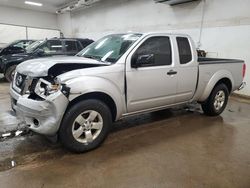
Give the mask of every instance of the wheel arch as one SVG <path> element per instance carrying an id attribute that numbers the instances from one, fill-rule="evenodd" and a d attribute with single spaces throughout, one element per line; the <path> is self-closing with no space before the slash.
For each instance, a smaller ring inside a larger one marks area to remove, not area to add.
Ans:
<path id="1" fill-rule="evenodd" d="M 113 108 L 115 109 L 111 109 L 113 120 L 118 120 L 126 110 L 126 106 L 124 92 L 121 87 L 119 87 L 116 83 L 109 79 L 103 77 L 91 76 L 84 76 L 86 75 L 71 79 L 70 79 L 64 83 L 70 88 L 69 98 L 68 96 L 69 102 L 70 103 L 71 103 L 76 100 L 90 99 L 90 98 L 94 99 L 98 99 L 102 101 L 107 104 L 109 108 Z"/>
<path id="2" fill-rule="evenodd" d="M 202 102 L 206 100 L 210 95 L 212 91 L 217 85 L 222 83 L 226 85 L 228 89 L 229 93 L 231 93 L 233 88 L 234 84 L 233 78 L 230 72 L 221 70 L 223 71 L 219 71 L 215 74 L 212 77 L 207 84 L 205 88 L 203 93 L 199 99 L 199 102 Z"/>
<path id="3" fill-rule="evenodd" d="M 232 83 L 230 79 L 225 77 L 225 78 L 220 79 L 215 85 L 214 87 L 222 83 L 225 84 L 228 89 L 229 93 L 233 92 L 232 91 Z"/>
<path id="4" fill-rule="evenodd" d="M 103 103 L 107 105 L 111 112 L 113 122 L 114 120 L 115 122 L 117 115 L 117 106 L 113 98 L 109 95 L 103 92 L 89 92 L 91 93 L 86 93 L 76 97 L 70 101 L 67 107 L 66 111 L 72 107 L 75 104 L 81 101 L 89 99 L 94 99 L 102 101 Z"/>
<path id="5" fill-rule="evenodd" d="M 8 62 L 10 63 L 5 64 L 3 72 L 5 76 L 7 70 L 12 66 L 16 66 L 22 62 L 18 62 L 14 61 L 12 62 Z"/>

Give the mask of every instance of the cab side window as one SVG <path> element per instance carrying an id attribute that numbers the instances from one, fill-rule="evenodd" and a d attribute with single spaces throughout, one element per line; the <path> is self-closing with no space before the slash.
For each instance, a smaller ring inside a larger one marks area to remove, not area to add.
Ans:
<path id="1" fill-rule="evenodd" d="M 77 43 L 77 47 L 78 51 L 81 51 L 83 48 L 80 42 L 78 40 Z"/>
<path id="2" fill-rule="evenodd" d="M 62 46 L 62 42 L 59 40 L 49 40 L 41 46 L 40 45 L 40 49 L 43 49 L 46 55 L 47 54 L 54 54 L 61 53 L 63 51 Z"/>
<path id="3" fill-rule="evenodd" d="M 180 64 L 185 64 L 191 61 L 192 59 L 192 54 L 190 44 L 188 40 L 188 38 L 184 37 L 178 37 L 176 38 L 178 47 L 179 54 Z"/>
<path id="4" fill-rule="evenodd" d="M 95 41 L 89 39 L 85 39 L 80 41 L 82 48 L 82 49 L 86 47 Z"/>
<path id="5" fill-rule="evenodd" d="M 65 41 L 65 44 L 66 52 L 77 52 L 78 51 L 77 46 L 77 42 L 75 41 Z"/>
<path id="6" fill-rule="evenodd" d="M 152 37 L 146 40 L 137 50 L 134 55 L 138 62 L 139 61 L 140 61 L 140 65 L 141 67 L 150 66 L 156 66 L 171 65 L 172 63 L 172 56 L 170 39 L 169 37 L 161 36 L 159 37 Z M 145 59 L 145 64 L 144 62 Z"/>

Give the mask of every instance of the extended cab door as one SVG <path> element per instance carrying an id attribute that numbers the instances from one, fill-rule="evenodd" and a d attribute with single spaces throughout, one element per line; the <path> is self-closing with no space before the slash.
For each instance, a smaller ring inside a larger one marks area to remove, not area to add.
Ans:
<path id="1" fill-rule="evenodd" d="M 151 36 L 144 39 L 132 52 L 128 57 L 126 63 L 127 99 L 127 105 L 128 113 L 153 108 L 169 105 L 174 103 L 175 98 L 177 81 L 176 76 L 176 71 L 174 66 L 173 55 L 172 51 L 173 51 L 171 40 L 169 36 L 163 36 Z M 136 61 L 138 67 L 133 66 Z"/>
<path id="2" fill-rule="evenodd" d="M 178 73 L 177 75 L 178 81 L 177 86 L 176 103 L 186 102 L 192 99 L 196 90 L 198 75 L 198 65 L 197 58 L 196 49 L 193 49 L 194 45 L 191 40 L 187 37 L 179 36 L 177 36 L 175 41 L 176 43 L 176 50 L 178 53 L 178 57 L 175 59 L 178 59 L 178 62 L 176 66 L 176 69 Z"/>

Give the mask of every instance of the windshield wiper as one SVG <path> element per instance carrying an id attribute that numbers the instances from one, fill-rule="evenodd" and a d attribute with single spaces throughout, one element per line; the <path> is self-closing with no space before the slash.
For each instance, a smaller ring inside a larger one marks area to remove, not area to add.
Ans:
<path id="1" fill-rule="evenodd" d="M 98 60 L 100 59 L 95 56 L 91 55 L 85 55 L 82 57 L 90 58 L 91 59 Z"/>
<path id="2" fill-rule="evenodd" d="M 85 55 L 81 57 L 83 57 L 93 59 L 99 61 L 103 63 L 108 63 L 110 62 L 104 61 L 103 61 L 101 57 L 94 56 L 92 55 Z"/>

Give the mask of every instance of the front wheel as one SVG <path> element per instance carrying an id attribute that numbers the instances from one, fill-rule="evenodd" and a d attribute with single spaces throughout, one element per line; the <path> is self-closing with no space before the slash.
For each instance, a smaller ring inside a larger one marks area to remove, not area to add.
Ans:
<path id="1" fill-rule="evenodd" d="M 8 82 L 12 82 L 12 81 L 14 77 L 16 66 L 17 65 L 12 65 L 14 66 L 11 66 L 6 70 L 5 75 L 4 75 Z"/>
<path id="2" fill-rule="evenodd" d="M 90 99 L 78 103 L 71 107 L 66 113 L 63 119 L 59 132 L 59 138 L 62 144 L 68 149 L 74 152 L 80 153 L 88 151 L 96 148 L 104 141 L 108 134 L 112 123 L 111 113 L 107 105 L 98 100 Z"/>
<path id="3" fill-rule="evenodd" d="M 206 115 L 212 116 L 216 116 L 222 113 L 224 110 L 227 104 L 228 100 L 229 92 L 227 86 L 224 84 L 218 84 L 220 85 L 215 86 L 206 102 L 201 105 L 203 110 Z"/>

